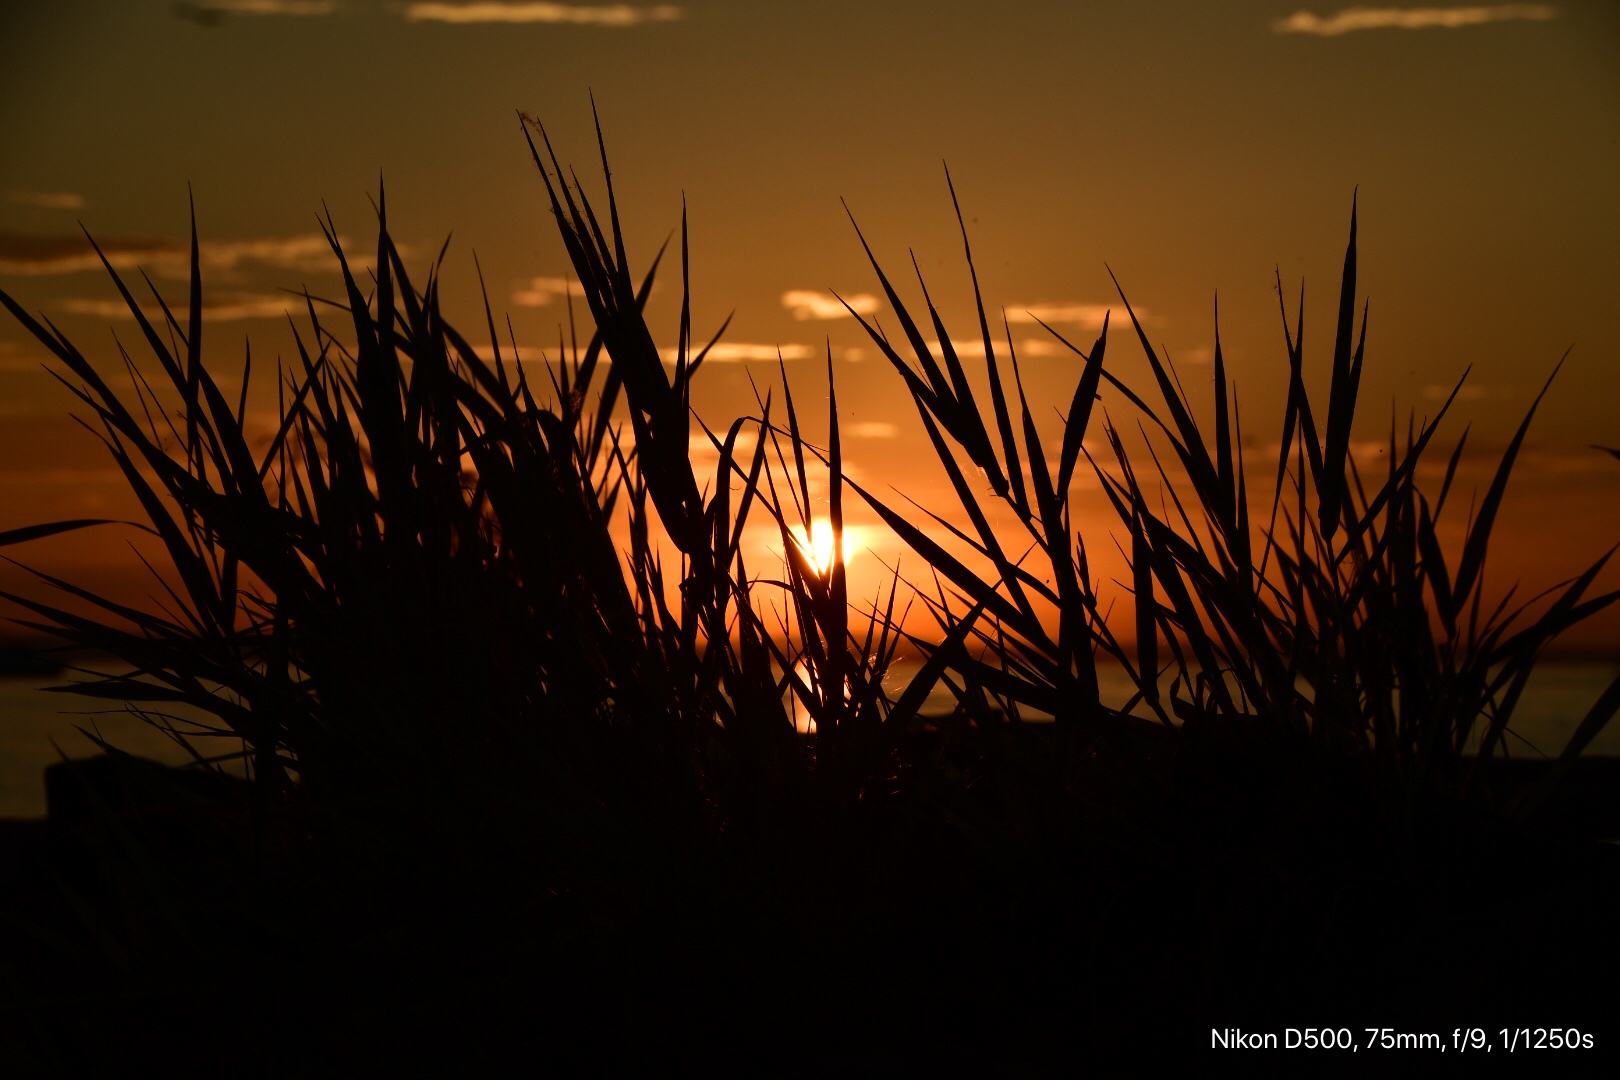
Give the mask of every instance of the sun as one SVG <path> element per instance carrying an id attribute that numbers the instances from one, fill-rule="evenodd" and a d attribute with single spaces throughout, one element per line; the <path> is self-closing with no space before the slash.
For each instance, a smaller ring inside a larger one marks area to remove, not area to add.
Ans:
<path id="1" fill-rule="evenodd" d="M 796 544 L 807 557 L 818 576 L 824 577 L 829 574 L 837 559 L 837 546 L 831 522 L 825 519 L 818 519 L 811 524 L 808 536 L 802 527 L 793 528 L 793 536 Z M 843 532 L 843 563 L 847 566 L 852 556 L 859 547 L 859 538 L 863 531 L 859 526 L 845 525 Z"/>

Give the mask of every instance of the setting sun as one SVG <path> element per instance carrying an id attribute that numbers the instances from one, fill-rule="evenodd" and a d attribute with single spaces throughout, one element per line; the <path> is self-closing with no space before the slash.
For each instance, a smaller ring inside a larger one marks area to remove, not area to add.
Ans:
<path id="1" fill-rule="evenodd" d="M 831 522 L 825 519 L 817 519 L 812 524 L 807 537 L 802 526 L 793 530 L 795 542 L 808 557 L 817 573 L 824 576 L 830 571 L 837 557 L 835 538 Z M 862 549 L 865 531 L 864 527 L 847 525 L 843 526 L 843 544 L 842 561 L 846 567 Z"/>

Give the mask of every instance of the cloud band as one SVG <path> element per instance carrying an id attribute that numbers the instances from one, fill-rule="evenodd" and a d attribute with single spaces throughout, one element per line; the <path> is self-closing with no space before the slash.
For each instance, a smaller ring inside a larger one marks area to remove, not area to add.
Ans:
<path id="1" fill-rule="evenodd" d="M 1276 33 L 1301 33 L 1327 37 L 1333 37 L 1360 30 L 1395 28 L 1410 30 L 1436 28 L 1452 29 L 1495 22 L 1519 20 L 1542 21 L 1557 18 L 1556 8 L 1546 4 L 1506 4 L 1502 5 L 1438 8 L 1348 8 L 1326 17 L 1302 11 L 1275 22 L 1273 28 Z"/>
<path id="2" fill-rule="evenodd" d="M 8 190 L 5 194 L 5 200 L 13 204 L 34 206 L 39 208 L 59 210 L 75 210 L 84 208 L 85 200 L 80 194 L 65 192 L 40 192 L 17 190 Z"/>
<path id="3" fill-rule="evenodd" d="M 830 293 L 811 290 L 792 290 L 783 294 L 781 300 L 797 320 L 831 320 L 851 317 L 851 308 L 856 314 L 865 315 L 875 313 L 878 309 L 877 297 L 867 294 L 856 294 L 845 297 L 843 303 Z"/>
<path id="4" fill-rule="evenodd" d="M 776 362 L 779 358 L 784 361 L 810 359 L 817 355 L 816 350 L 801 344 L 772 345 L 764 344 L 720 342 L 714 345 L 706 355 L 705 362 Z M 678 351 L 673 348 L 660 349 L 660 356 L 668 363 L 675 363 Z M 701 345 L 694 345 L 688 354 L 694 358 L 701 350 Z"/>
<path id="5" fill-rule="evenodd" d="M 456 24 L 521 23 L 571 24 L 622 27 L 639 25 L 648 22 L 665 22 L 681 19 L 683 10 L 674 4 L 644 7 L 622 4 L 594 6 L 544 2 L 493 2 L 458 3 L 424 2 L 412 3 L 405 10 L 406 20 L 413 22 L 439 22 Z"/>
<path id="6" fill-rule="evenodd" d="M 203 267 L 215 270 L 233 270 L 247 262 L 305 272 L 336 269 L 336 259 L 326 238 L 319 233 L 291 237 L 201 242 L 199 254 Z M 0 273 L 35 275 L 61 274 L 101 269 L 101 262 L 88 240 L 81 235 L 48 235 L 0 232 Z M 177 241 L 140 238 L 106 238 L 98 241 L 109 262 L 118 270 L 150 265 L 162 277 L 185 277 L 189 272 L 189 247 Z"/>

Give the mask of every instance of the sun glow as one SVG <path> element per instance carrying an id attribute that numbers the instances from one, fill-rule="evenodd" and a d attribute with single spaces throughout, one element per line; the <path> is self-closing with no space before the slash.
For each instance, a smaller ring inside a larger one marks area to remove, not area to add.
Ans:
<path id="1" fill-rule="evenodd" d="M 819 519 L 812 522 L 808 535 L 802 527 L 794 527 L 793 534 L 794 542 L 808 558 L 817 574 L 825 577 L 831 570 L 838 558 L 837 547 L 831 522 L 825 519 Z M 865 530 L 859 526 L 845 525 L 843 529 L 843 545 L 842 562 L 847 566 L 860 547 Z"/>

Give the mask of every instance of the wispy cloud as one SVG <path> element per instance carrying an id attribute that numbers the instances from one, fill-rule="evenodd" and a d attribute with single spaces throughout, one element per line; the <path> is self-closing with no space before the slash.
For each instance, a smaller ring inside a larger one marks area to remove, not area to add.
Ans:
<path id="1" fill-rule="evenodd" d="M 829 292 L 809 290 L 791 290 L 782 295 L 782 304 L 791 310 L 796 320 L 829 320 L 851 317 L 850 309 L 861 315 L 873 314 L 879 309 L 877 297 L 867 294 L 855 294 L 843 298 L 848 304 L 848 308 Z"/>
<path id="2" fill-rule="evenodd" d="M 9 190 L 5 192 L 5 201 L 9 203 L 34 206 L 40 208 L 60 210 L 74 210 L 83 208 L 85 201 L 82 195 L 71 193 L 56 193 Z"/>
<path id="3" fill-rule="evenodd" d="M 336 260 L 323 234 L 307 234 L 301 236 L 201 242 L 198 256 L 205 269 L 234 270 L 250 263 L 277 268 L 310 272 L 335 269 Z M 49 275 L 101 269 L 101 262 L 90 243 L 83 235 L 0 233 L 0 273 Z M 189 247 L 177 241 L 147 238 L 104 238 L 97 241 L 115 269 L 147 266 L 162 277 L 185 277 L 189 272 Z"/>
<path id="4" fill-rule="evenodd" d="M 709 350 L 705 361 L 725 362 L 762 361 L 775 362 L 779 357 L 785 361 L 809 359 L 819 354 L 811 347 L 800 344 L 778 345 L 722 342 L 716 344 Z M 673 348 L 660 349 L 660 356 L 668 363 L 675 363 L 678 351 Z M 700 345 L 693 348 L 693 355 L 700 349 Z"/>
<path id="5" fill-rule="evenodd" d="M 500 346 L 500 355 L 504 363 L 542 361 L 548 356 L 543 347 L 518 344 L 515 348 L 511 342 L 503 341 Z M 486 362 L 493 363 L 496 357 L 495 347 L 487 344 L 475 344 L 473 348 L 476 355 Z M 610 364 L 612 359 L 604 352 L 600 356 L 599 364 Z"/>
<path id="6" fill-rule="evenodd" d="M 579 281 L 557 277 L 538 277 L 531 279 L 529 287 L 513 293 L 512 302 L 520 306 L 534 307 L 548 306 L 555 297 L 566 295 L 583 298 L 585 294 L 583 287 Z"/>
<path id="7" fill-rule="evenodd" d="M 297 313 L 305 309 L 303 298 L 288 294 L 227 294 L 216 297 L 205 297 L 202 316 L 209 321 L 235 321 L 266 318 L 282 319 L 288 313 Z M 132 319 L 133 315 L 124 301 L 107 299 L 71 298 L 62 301 L 61 308 L 69 313 L 107 319 Z M 163 319 L 162 310 L 155 305 L 142 305 L 142 311 L 150 319 Z M 184 318 L 178 310 L 175 317 Z"/>
<path id="8" fill-rule="evenodd" d="M 1108 305 L 1080 303 L 1006 305 L 1006 320 L 1012 324 L 1043 322 L 1049 324 L 1076 324 L 1088 329 L 1100 329 L 1110 309 Z M 1146 309 L 1137 309 L 1140 317 Z"/>
<path id="9" fill-rule="evenodd" d="M 646 7 L 624 4 L 602 5 L 578 5 L 548 2 L 483 2 L 461 3 L 419 2 L 409 4 L 405 10 L 406 20 L 414 22 L 427 21 L 460 24 L 495 23 L 529 23 L 574 24 L 623 27 L 634 26 L 649 22 L 667 22 L 682 18 L 683 10 L 674 4 Z"/>
<path id="10" fill-rule="evenodd" d="M 1326 17 L 1304 11 L 1298 12 L 1272 24 L 1276 33 L 1301 33 L 1330 37 L 1361 30 L 1393 28 L 1405 29 L 1458 28 L 1495 22 L 1518 20 L 1543 21 L 1557 18 L 1557 8 L 1547 4 L 1501 4 L 1503 5 L 1411 8 L 1348 8 Z"/>
<path id="11" fill-rule="evenodd" d="M 296 16 L 307 17 L 331 15 L 339 9 L 335 0 L 196 0 L 196 2 L 181 2 L 174 5 L 173 12 L 176 17 L 206 27 L 218 26 L 229 16 Z"/>
<path id="12" fill-rule="evenodd" d="M 218 269 L 233 269 L 248 262 L 284 269 L 312 271 L 335 268 L 336 258 L 326 237 L 321 234 L 305 234 L 286 238 L 266 238 L 229 241 L 201 242 L 199 255 L 205 266 Z"/>
<path id="13" fill-rule="evenodd" d="M 31 234 L 0 232 L 0 273 L 25 274 L 59 274 L 99 268 L 101 264 L 91 245 L 83 236 Z M 114 266 L 122 269 L 141 264 L 179 257 L 182 250 L 179 244 L 170 241 L 146 238 L 109 238 L 101 241 L 102 249 Z"/>
<path id="14" fill-rule="evenodd" d="M 844 426 L 843 430 L 849 436 L 860 439 L 892 439 L 898 436 L 899 430 L 896 425 L 888 422 L 867 421 L 850 423 Z"/>
<path id="15" fill-rule="evenodd" d="M 1029 338 L 1014 342 L 1017 355 L 1032 357 L 1051 357 L 1073 354 L 1059 342 L 1035 338 Z M 985 357 L 985 348 L 982 338 L 965 340 L 951 340 L 952 348 L 959 357 L 979 359 Z M 937 340 L 924 339 L 935 357 L 941 355 L 941 346 Z M 999 357 L 1006 352 L 1006 341 L 997 340 L 992 343 Z"/>
<path id="16" fill-rule="evenodd" d="M 1030 357 L 1042 357 L 1073 356 L 1073 353 L 1059 342 L 1047 339 L 1026 339 L 1017 343 L 1016 347 L 1019 354 Z"/>

